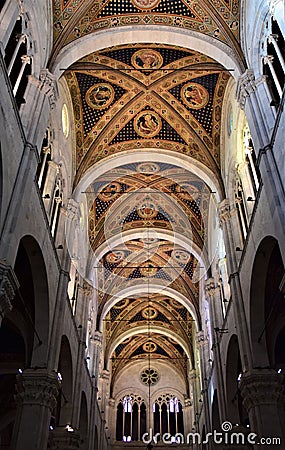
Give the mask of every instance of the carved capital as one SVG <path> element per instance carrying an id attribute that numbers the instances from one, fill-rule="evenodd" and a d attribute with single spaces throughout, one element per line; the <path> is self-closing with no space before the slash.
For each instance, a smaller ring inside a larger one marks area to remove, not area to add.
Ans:
<path id="1" fill-rule="evenodd" d="M 83 282 L 83 287 L 82 287 L 84 295 L 88 297 L 92 295 L 93 291 L 93 289 L 92 285 L 90 285 L 85 279 Z"/>
<path id="2" fill-rule="evenodd" d="M 190 383 L 195 381 L 197 377 L 196 370 L 191 370 L 188 375 L 188 378 Z"/>
<path id="3" fill-rule="evenodd" d="M 230 220 L 232 214 L 232 210 L 230 204 L 229 199 L 225 199 L 221 201 L 218 206 L 218 214 L 220 223 L 220 227 L 221 226 L 226 222 Z"/>
<path id="4" fill-rule="evenodd" d="M 240 383 L 240 389 L 244 404 L 248 412 L 252 408 L 262 405 L 271 405 L 284 403 L 283 388 L 283 382 L 284 376 L 270 369 L 254 369 L 242 375 Z"/>
<path id="5" fill-rule="evenodd" d="M 205 288 L 206 296 L 212 298 L 214 296 L 216 287 L 215 285 L 214 278 L 210 278 L 206 280 L 205 284 Z"/>
<path id="6" fill-rule="evenodd" d="M 102 347 L 103 334 L 101 332 L 97 331 L 95 331 L 90 338 L 90 341 L 96 346 L 100 348 Z"/>
<path id="7" fill-rule="evenodd" d="M 45 369 L 26 369 L 23 373 L 18 375 L 16 387 L 17 394 L 15 396 L 17 403 L 31 406 L 36 405 L 45 407 L 51 410 L 56 406 L 59 387 L 59 381 L 56 373 L 50 373 Z"/>
<path id="8" fill-rule="evenodd" d="M 198 348 L 201 348 L 207 345 L 208 341 L 207 337 L 205 336 L 203 331 L 199 331 L 196 335 L 196 343 Z"/>
<path id="9" fill-rule="evenodd" d="M 20 287 L 18 282 L 15 274 L 11 266 L 10 266 L 4 261 L 0 259 L 0 314 L 3 318 L 12 308 L 12 302 L 14 298 L 16 291 Z"/>
<path id="10" fill-rule="evenodd" d="M 58 98 L 58 90 L 57 86 L 56 77 L 47 69 L 42 69 L 40 73 L 41 89 L 42 92 L 47 96 L 49 100 L 50 107 L 52 110 L 55 106 Z"/>
<path id="11" fill-rule="evenodd" d="M 241 109 L 244 109 L 246 101 L 246 98 L 252 94 L 256 89 L 255 78 L 254 73 L 252 69 L 248 69 L 239 77 L 237 85 L 236 96 L 238 102 Z"/>
<path id="12" fill-rule="evenodd" d="M 75 199 L 70 199 L 67 206 L 67 214 L 68 218 L 72 220 L 78 216 L 78 211 L 79 203 L 74 200 Z"/>

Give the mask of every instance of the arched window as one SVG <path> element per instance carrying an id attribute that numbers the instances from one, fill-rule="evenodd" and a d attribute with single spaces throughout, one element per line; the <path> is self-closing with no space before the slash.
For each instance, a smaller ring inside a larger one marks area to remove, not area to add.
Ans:
<path id="1" fill-rule="evenodd" d="M 253 143 L 249 129 L 247 125 L 246 125 L 243 131 L 243 142 L 245 155 L 245 159 L 247 163 L 248 171 L 250 176 L 252 188 L 255 194 L 257 193 L 259 186 L 261 178 L 260 172 L 258 167 L 257 164 L 257 160 L 255 151 Z"/>
<path id="2" fill-rule="evenodd" d="M 264 73 L 267 77 L 267 82 L 272 98 L 272 106 L 277 106 L 282 95 L 285 82 L 285 41 L 277 21 L 272 17 L 266 22 L 265 41 L 263 44 L 263 53 Z"/>
<path id="3" fill-rule="evenodd" d="M 38 165 L 36 177 L 38 182 L 39 190 L 40 188 L 41 193 L 43 193 L 48 171 L 48 163 L 51 159 L 51 132 L 49 128 L 46 131 L 42 144 L 40 156 L 40 162 Z"/>
<path id="4" fill-rule="evenodd" d="M 31 73 L 31 63 L 32 61 L 30 51 L 32 45 L 28 39 L 27 30 L 26 31 L 27 24 L 25 20 L 20 16 L 17 20 L 13 29 L 11 35 L 5 48 L 5 56 L 4 58 L 7 69 L 8 75 L 10 79 L 13 91 L 18 107 L 25 102 L 23 98 L 28 82 L 28 77 Z"/>
<path id="5" fill-rule="evenodd" d="M 176 441 L 175 435 L 180 432 L 183 436 L 184 431 L 183 416 L 182 405 L 177 396 L 170 394 L 165 394 L 158 397 L 153 404 L 153 412 L 154 434 L 159 433 L 161 437 L 164 433 L 170 433 L 172 442 L 175 443 Z"/>
<path id="6" fill-rule="evenodd" d="M 119 402 L 117 408 L 116 436 L 117 441 L 129 442 L 141 440 L 143 435 L 146 431 L 146 407 L 144 401 L 142 397 L 138 395 L 131 394 L 123 397 Z"/>
<path id="7" fill-rule="evenodd" d="M 245 203 L 244 192 L 242 184 L 240 179 L 237 175 L 236 181 L 235 192 L 235 201 L 238 217 L 240 228 L 242 240 L 244 242 L 246 238 L 248 230 L 248 220 L 246 208 Z"/>

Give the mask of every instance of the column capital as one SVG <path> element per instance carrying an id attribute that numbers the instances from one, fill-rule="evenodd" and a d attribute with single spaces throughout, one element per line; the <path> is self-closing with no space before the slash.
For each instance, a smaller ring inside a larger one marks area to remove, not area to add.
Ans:
<path id="1" fill-rule="evenodd" d="M 236 97 L 238 102 L 241 109 L 244 109 L 246 101 L 246 98 L 250 96 L 256 89 L 255 79 L 254 72 L 252 69 L 247 69 L 238 79 L 237 87 L 236 92 Z"/>
<path id="2" fill-rule="evenodd" d="M 205 283 L 205 289 L 207 298 L 208 297 L 213 297 L 215 293 L 216 287 L 215 283 L 214 278 L 208 278 Z"/>
<path id="3" fill-rule="evenodd" d="M 11 266 L 7 264 L 7 262 L 3 260 L 0 260 L 0 316 L 4 317 L 12 308 L 12 302 L 16 293 L 17 289 L 19 288 L 19 284 L 15 274 Z"/>
<path id="4" fill-rule="evenodd" d="M 208 340 L 204 333 L 204 331 L 198 331 L 196 335 L 196 343 L 198 348 L 200 348 L 206 346 L 208 344 Z"/>
<path id="5" fill-rule="evenodd" d="M 58 94 L 57 81 L 55 76 L 47 69 L 42 69 L 40 73 L 41 91 L 47 96 L 49 101 L 50 107 L 52 110 L 55 106 L 58 98 Z"/>
<path id="6" fill-rule="evenodd" d="M 220 222 L 220 226 L 221 225 L 230 220 L 231 216 L 232 216 L 233 210 L 231 207 L 230 202 L 228 198 L 226 198 L 219 203 L 218 208 L 218 214 Z"/>
<path id="7" fill-rule="evenodd" d="M 104 381 L 102 382 L 108 383 L 110 379 L 110 371 L 105 369 L 103 369 L 100 374 L 100 378 Z"/>
<path id="8" fill-rule="evenodd" d="M 79 288 L 82 289 L 83 294 L 87 297 L 91 296 L 93 292 L 93 286 L 90 284 L 85 280 L 83 282 L 83 286 Z"/>
<path id="9" fill-rule="evenodd" d="M 193 370 L 190 370 L 188 374 L 188 378 L 190 382 L 196 380 L 197 376 L 196 370 L 195 369 L 191 369 Z"/>
<path id="10" fill-rule="evenodd" d="M 78 213 L 79 203 L 75 201 L 75 200 L 71 198 L 68 203 L 67 208 L 67 212 L 66 210 L 67 215 L 71 220 L 78 216 Z"/>
<path id="11" fill-rule="evenodd" d="M 27 369 L 22 373 L 17 376 L 17 380 L 16 389 L 17 393 L 15 398 L 18 404 L 45 406 L 51 410 L 56 406 L 59 387 L 59 381 L 56 372 L 49 372 L 45 369 Z"/>
<path id="12" fill-rule="evenodd" d="M 103 333 L 99 331 L 94 331 L 90 337 L 90 341 L 96 346 L 101 348 L 102 346 L 103 337 Z"/>
<path id="13" fill-rule="evenodd" d="M 253 369 L 243 374 L 241 378 L 240 385 L 241 394 L 243 398 L 244 405 L 248 411 L 256 406 L 265 405 L 282 404 L 285 400 L 283 394 L 283 382 L 284 376 L 271 369 Z"/>

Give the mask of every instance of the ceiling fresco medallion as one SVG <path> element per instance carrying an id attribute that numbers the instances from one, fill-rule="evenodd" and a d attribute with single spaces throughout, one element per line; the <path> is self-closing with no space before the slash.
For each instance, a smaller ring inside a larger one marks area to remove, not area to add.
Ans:
<path id="1" fill-rule="evenodd" d="M 118 251 L 114 251 L 106 255 L 106 261 L 111 264 L 115 264 L 124 259 L 125 253 L 122 251 L 120 250 L 116 250 Z"/>
<path id="2" fill-rule="evenodd" d="M 197 83 L 191 82 L 183 86 L 181 90 L 181 97 L 184 103 L 189 107 L 193 109 L 200 109 L 206 106 L 209 100 L 209 95 L 207 90 L 201 85 Z"/>
<path id="3" fill-rule="evenodd" d="M 99 83 L 94 85 L 90 88 L 88 90 L 86 93 L 85 98 L 88 105 L 89 106 L 94 109 L 102 109 L 107 107 L 112 103 L 115 94 L 114 89 L 110 84 L 106 83 Z"/>
<path id="4" fill-rule="evenodd" d="M 150 10 L 154 8 L 159 4 L 161 0 L 131 0 L 134 6 L 142 10 Z"/>
<path id="5" fill-rule="evenodd" d="M 103 201 L 106 202 L 113 200 L 118 197 L 121 191 L 121 185 L 117 182 L 112 182 L 103 188 L 101 192 L 98 194 L 98 198 Z"/>
<path id="6" fill-rule="evenodd" d="M 158 52 L 154 50 L 150 49 L 141 49 L 134 53 L 131 59 L 132 64 L 135 68 L 140 69 L 146 69 L 153 70 L 157 69 L 161 67 L 163 63 L 163 59 L 162 55 Z"/>
<path id="7" fill-rule="evenodd" d="M 158 212 L 157 208 L 154 203 L 148 201 L 144 203 L 137 208 L 137 212 L 138 214 L 141 218 L 149 220 L 154 218 L 157 216 Z"/>
<path id="8" fill-rule="evenodd" d="M 197 200 L 200 194 L 199 189 L 194 185 L 190 183 L 180 183 L 182 184 L 178 184 L 175 186 L 175 190 L 179 198 L 190 201 Z"/>
<path id="9" fill-rule="evenodd" d="M 151 262 L 147 262 L 143 264 L 145 265 L 144 266 L 139 268 L 141 275 L 147 277 L 154 277 L 158 271 L 158 268 L 154 266 Z"/>
<path id="10" fill-rule="evenodd" d="M 150 306 L 142 310 L 142 316 L 147 319 L 153 319 L 157 317 L 158 313 L 156 309 Z"/>
<path id="11" fill-rule="evenodd" d="M 153 342 L 150 341 L 146 342 L 143 346 L 143 350 L 146 352 L 152 353 L 156 351 L 157 349 L 157 345 Z"/>
<path id="12" fill-rule="evenodd" d="M 137 165 L 136 170 L 138 172 L 143 173 L 148 175 L 159 172 L 160 168 L 158 164 L 150 162 L 146 162 L 148 163 L 141 163 Z"/>
<path id="13" fill-rule="evenodd" d="M 158 134 L 162 127 L 162 122 L 159 116 L 159 115 L 152 111 L 146 110 L 144 110 L 138 114 L 134 120 L 134 128 L 138 135 L 142 136 L 143 137 L 152 137 Z"/>

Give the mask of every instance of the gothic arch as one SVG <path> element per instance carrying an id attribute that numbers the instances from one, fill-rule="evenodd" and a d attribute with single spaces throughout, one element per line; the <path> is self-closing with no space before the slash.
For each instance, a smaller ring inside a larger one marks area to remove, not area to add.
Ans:
<path id="1" fill-rule="evenodd" d="M 41 248 L 33 236 L 27 235 L 22 237 L 19 243 L 18 250 L 15 261 L 15 272 L 21 287 L 16 295 L 19 311 L 29 308 L 26 315 L 27 327 L 30 334 L 34 327 L 34 335 L 30 337 L 30 344 L 32 347 L 31 360 L 30 364 L 42 366 L 46 365 L 49 334 L 49 301 L 48 284 L 46 268 Z"/>
<path id="2" fill-rule="evenodd" d="M 70 344 L 68 339 L 66 335 L 63 335 L 61 340 L 60 355 L 59 353 L 58 371 L 60 374 L 61 381 L 60 390 L 58 398 L 57 411 L 57 426 L 65 426 L 71 423 L 72 408 L 73 394 L 73 373 L 72 356 Z"/>
<path id="3" fill-rule="evenodd" d="M 51 64 L 51 69 L 57 78 L 60 78 L 62 67 L 67 68 L 79 59 L 92 52 L 116 45 L 120 44 L 145 43 L 148 41 L 180 46 L 201 52 L 221 63 L 225 67 L 232 70 L 232 75 L 236 78 L 242 73 L 243 69 L 242 62 L 237 60 L 237 55 L 234 55 L 233 50 L 225 44 L 218 42 L 203 34 L 190 30 L 185 31 L 179 29 L 173 30 L 173 27 L 161 26 L 144 25 L 143 28 L 134 26 L 133 25 L 131 33 L 128 26 L 116 30 L 115 34 L 113 30 L 105 30 L 99 31 L 78 39 L 76 47 L 73 42 L 64 47 L 59 53 L 56 58 Z M 146 40 L 146 34 L 150 37 Z"/>
<path id="4" fill-rule="evenodd" d="M 229 342 L 227 351 L 226 370 L 227 377 L 226 378 L 226 390 L 227 412 L 227 419 L 231 422 L 235 424 L 239 424 L 243 423 L 245 419 L 245 415 L 244 410 L 242 406 L 242 400 L 239 388 L 239 383 L 242 371 L 241 359 L 237 335 L 232 335 Z"/>
<path id="5" fill-rule="evenodd" d="M 87 450 L 88 446 L 88 412 L 87 401 L 85 392 L 82 391 L 81 395 L 80 412 L 79 423 L 80 443 L 80 450 Z"/>
<path id="6" fill-rule="evenodd" d="M 112 297 L 106 302 L 98 315 L 98 327 L 99 331 L 102 331 L 103 321 L 106 315 L 111 308 L 119 301 L 125 298 L 134 296 L 139 295 L 145 295 L 153 293 L 159 292 L 164 295 L 164 294 L 172 298 L 182 304 L 190 312 L 193 317 L 195 321 L 197 332 L 200 328 L 201 320 L 196 311 L 192 303 L 184 295 L 170 287 L 165 287 L 152 283 L 148 285 L 142 284 L 138 284 L 121 292 L 117 297 Z"/>
<path id="7" fill-rule="evenodd" d="M 278 332 L 282 330 L 282 321 L 284 317 L 283 295 L 280 291 L 280 284 L 284 274 L 284 264 L 282 258 L 278 241 L 273 236 L 267 236 L 260 243 L 255 255 L 252 272 L 250 294 L 250 325 L 253 365 L 259 367 L 264 367 L 273 365 L 274 358 L 273 354 Z"/>

